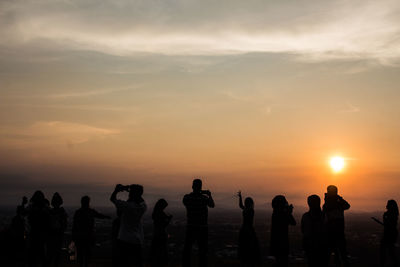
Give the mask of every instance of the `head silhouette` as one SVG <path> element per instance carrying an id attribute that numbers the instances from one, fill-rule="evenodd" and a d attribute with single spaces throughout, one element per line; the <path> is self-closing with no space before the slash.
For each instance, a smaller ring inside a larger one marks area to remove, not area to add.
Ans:
<path id="1" fill-rule="evenodd" d="M 153 217 L 154 219 L 154 215 L 158 213 L 163 211 L 168 205 L 168 204 L 166 200 L 162 198 L 163 199 L 159 199 L 156 203 L 153 210 Z"/>
<path id="2" fill-rule="evenodd" d="M 30 203 L 31 201 L 32 206 L 45 206 L 46 202 L 46 200 L 43 192 L 39 190 L 35 192 L 34 193 L 32 197 L 31 196 Z"/>
<path id="3" fill-rule="evenodd" d="M 59 208 L 63 203 L 63 199 L 62 198 L 58 192 L 55 192 L 53 196 L 51 201 L 51 205 L 55 208 Z"/>
<path id="4" fill-rule="evenodd" d="M 90 201 L 90 197 L 88 196 L 83 196 L 81 199 L 81 207 L 83 208 L 87 208 L 85 209 L 89 208 Z"/>
<path id="5" fill-rule="evenodd" d="M 307 199 L 308 207 L 309 205 L 310 210 L 318 210 L 322 209 L 320 207 L 321 200 L 319 196 L 317 195 L 310 195 Z"/>
<path id="6" fill-rule="evenodd" d="M 254 202 L 252 198 L 251 197 L 247 197 L 244 202 L 245 209 L 246 208 L 250 209 L 254 208 Z"/>
<path id="7" fill-rule="evenodd" d="M 397 203 L 395 200 L 391 199 L 392 200 L 388 200 L 386 207 L 388 212 L 389 212 L 398 216 L 399 215 L 399 211 Z"/>
<path id="8" fill-rule="evenodd" d="M 134 184 L 133 184 L 129 186 L 129 198 L 133 200 L 141 200 L 142 198 L 143 192 L 144 190 L 142 185 Z"/>
<path id="9" fill-rule="evenodd" d="M 329 185 L 327 188 L 327 194 L 330 196 L 336 196 L 338 193 L 338 189 L 337 187 L 333 185 Z"/>
<path id="10" fill-rule="evenodd" d="M 202 180 L 200 179 L 194 179 L 193 182 L 192 186 L 193 192 L 197 193 L 201 193 L 200 192 L 202 189 Z"/>
<path id="11" fill-rule="evenodd" d="M 288 205 L 288 203 L 284 195 L 278 195 L 274 197 L 271 204 L 274 211 L 276 210 L 277 211 L 284 210 Z"/>

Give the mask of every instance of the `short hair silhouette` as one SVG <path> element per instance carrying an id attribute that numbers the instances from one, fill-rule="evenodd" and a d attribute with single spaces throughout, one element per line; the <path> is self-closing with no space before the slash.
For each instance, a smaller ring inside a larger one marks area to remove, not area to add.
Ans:
<path id="1" fill-rule="evenodd" d="M 310 208 L 311 209 L 315 209 L 320 208 L 321 200 L 319 196 L 317 195 L 311 195 L 307 198 L 307 202 Z"/>
<path id="2" fill-rule="evenodd" d="M 285 197 L 286 196 L 280 195 L 278 195 L 274 197 L 271 204 L 274 210 L 275 209 L 281 209 L 285 207 L 288 203 Z"/>
<path id="3" fill-rule="evenodd" d="M 330 195 L 337 195 L 338 193 L 338 188 L 334 185 L 329 185 L 327 188 L 327 193 Z"/>
<path id="4" fill-rule="evenodd" d="M 196 192 L 201 191 L 202 187 L 202 180 L 200 179 L 194 179 L 193 181 L 192 188 L 194 192 Z"/>
<path id="5" fill-rule="evenodd" d="M 90 197 L 88 196 L 83 196 L 81 199 L 81 206 L 85 208 L 88 208 L 89 206 L 90 201 Z"/>
<path id="6" fill-rule="evenodd" d="M 63 204 L 63 200 L 59 193 L 57 192 L 56 191 L 53 195 L 51 202 L 51 205 L 54 207 L 59 207 Z"/>

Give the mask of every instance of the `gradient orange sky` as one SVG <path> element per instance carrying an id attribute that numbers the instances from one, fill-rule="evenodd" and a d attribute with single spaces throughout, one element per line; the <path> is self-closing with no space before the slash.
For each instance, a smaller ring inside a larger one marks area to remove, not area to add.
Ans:
<path id="1" fill-rule="evenodd" d="M 148 198 L 161 197 L 179 200 L 184 192 L 190 191 L 192 177 L 203 177 L 205 186 L 213 191 L 221 206 L 237 205 L 233 194 L 240 188 L 245 195 L 253 195 L 257 205 L 263 206 L 276 194 L 285 194 L 291 203 L 306 206 L 306 196 L 315 193 L 323 197 L 326 186 L 333 183 L 339 186 L 339 193 L 351 202 L 354 211 L 384 209 L 386 200 L 392 198 L 399 200 L 400 172 L 400 105 L 400 64 L 400 5 L 398 1 L 324 1 L 308 0 L 294 3 L 290 1 L 191 1 L 139 1 L 117 0 L 110 3 L 94 1 L 47 1 L 1 1 L 0 6 L 0 122 L 0 187 L 2 203 L 13 204 L 24 194 L 30 195 L 34 189 L 43 189 L 47 192 L 60 191 L 70 203 L 76 204 L 83 193 L 91 193 L 98 204 L 108 204 L 108 194 L 115 183 L 143 183 Z M 329 157 L 340 155 L 346 158 L 347 166 L 341 174 L 333 174 L 329 166 Z"/>

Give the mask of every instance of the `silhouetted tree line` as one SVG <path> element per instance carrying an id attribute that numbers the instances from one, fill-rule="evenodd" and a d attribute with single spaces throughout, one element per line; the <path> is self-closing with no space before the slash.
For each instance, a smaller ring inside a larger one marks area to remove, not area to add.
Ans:
<path id="1" fill-rule="evenodd" d="M 41 191 L 36 191 L 29 201 L 25 196 L 17 209 L 16 214 L 12 221 L 10 229 L 10 257 L 14 259 L 15 266 L 59 266 L 65 230 L 67 226 L 67 214 L 62 206 L 63 200 L 59 193 L 54 193 L 50 203 Z M 350 208 L 349 203 L 340 196 L 336 186 L 331 185 L 327 187 L 322 208 L 320 196 L 310 195 L 307 200 L 309 209 L 301 218 L 301 229 L 303 236 L 303 246 L 309 267 L 325 267 L 333 260 L 336 266 L 349 266 L 346 246 L 344 212 Z M 144 239 L 142 217 L 148 208 L 143 198 L 143 186 L 135 184 L 125 186 L 117 184 L 109 200 L 116 206 L 117 217 L 112 223 L 112 266 L 143 266 L 142 250 Z M 198 248 L 198 266 L 207 266 L 208 234 L 208 208 L 214 208 L 215 204 L 210 191 L 202 189 L 202 180 L 194 179 L 192 186 L 193 191 L 183 197 L 183 204 L 186 208 L 187 216 L 186 234 L 183 249 L 182 266 L 190 266 L 192 246 L 197 243 Z M 108 215 L 103 215 L 90 207 L 90 198 L 84 195 L 81 199 L 81 207 L 74 213 L 72 229 L 72 241 L 75 248 L 79 265 L 83 267 L 90 265 L 92 248 L 95 240 L 95 219 L 110 219 Z M 293 214 L 293 208 L 283 195 L 277 195 L 272 200 L 270 254 L 275 257 L 275 266 L 288 266 L 289 242 L 288 230 L 290 225 L 297 225 Z M 238 239 L 238 256 L 242 266 L 256 266 L 261 262 L 259 241 L 254 228 L 254 200 L 250 197 L 246 197 L 243 202 L 242 193 L 238 191 L 239 206 L 242 211 L 243 220 Z M 154 227 L 151 245 L 150 260 L 151 266 L 168 266 L 168 236 L 166 229 L 173 217 L 164 211 L 168 204 L 165 199 L 159 199 L 153 208 L 152 217 Z M 389 200 L 382 221 L 372 218 L 384 227 L 380 250 L 380 263 L 382 267 L 389 263 L 398 266 L 395 249 L 398 234 L 397 225 L 399 213 L 396 200 Z M 118 192 L 129 191 L 129 196 L 127 200 L 118 199 Z"/>

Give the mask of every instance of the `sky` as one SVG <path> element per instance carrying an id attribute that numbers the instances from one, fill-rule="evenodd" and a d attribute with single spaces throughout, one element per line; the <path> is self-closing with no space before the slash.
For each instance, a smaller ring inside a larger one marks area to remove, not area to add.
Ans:
<path id="1" fill-rule="evenodd" d="M 151 202 L 160 197 L 178 205 L 184 193 L 190 192 L 193 177 L 202 177 L 205 187 L 212 191 L 219 207 L 234 207 L 236 203 L 235 192 L 241 189 L 245 196 L 253 196 L 257 207 L 267 206 L 274 195 L 283 194 L 295 205 L 306 206 L 306 197 L 311 194 L 323 195 L 328 184 L 337 184 L 341 195 L 351 203 L 354 211 L 383 210 L 389 198 L 400 200 L 398 189 L 400 185 L 400 108 L 398 104 L 400 97 L 400 2 L 391 0 L 373 1 L 327 1 L 305 0 L 294 1 L 240 0 L 156 0 L 137 1 L 127 0 L 102 1 L 82 0 L 2 0 L 0 4 L 0 173 L 0 203 L 14 206 L 23 195 L 30 196 L 37 188 L 49 195 L 59 190 L 68 205 L 78 205 L 80 196 L 87 194 L 92 195 L 93 205 L 110 205 L 108 198 L 115 184 L 139 183 L 144 185 L 146 198 Z M 338 155 L 344 157 L 347 165 L 342 172 L 334 174 L 329 166 L 329 158 Z"/>

